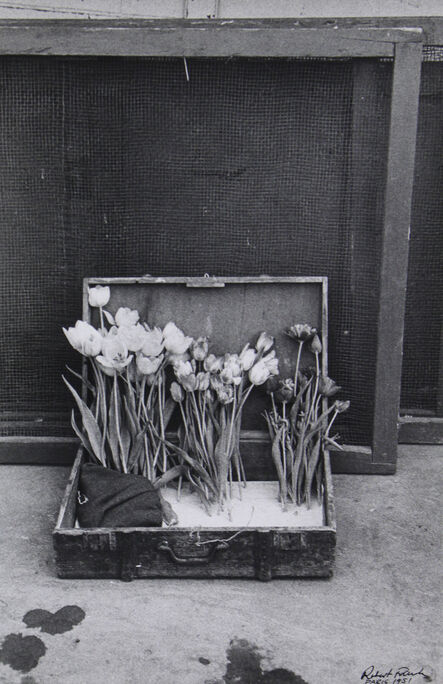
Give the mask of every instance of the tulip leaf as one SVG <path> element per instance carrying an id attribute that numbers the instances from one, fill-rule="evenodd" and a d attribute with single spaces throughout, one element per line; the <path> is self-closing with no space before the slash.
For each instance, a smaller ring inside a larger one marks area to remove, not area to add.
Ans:
<path id="1" fill-rule="evenodd" d="M 97 401 L 100 412 L 103 429 L 103 433 L 106 433 L 107 416 L 106 415 L 106 391 L 104 378 L 102 372 L 95 361 L 91 358 L 91 363 L 95 377 L 97 385 L 97 392 L 96 390 Z"/>
<path id="2" fill-rule="evenodd" d="M 138 458 L 142 454 L 144 446 L 145 430 L 136 434 L 132 441 L 131 447 L 128 456 L 127 465 L 128 471 L 131 471 L 136 463 Z"/>
<path id="3" fill-rule="evenodd" d="M 215 415 L 214 406 L 215 402 L 208 401 L 207 405 L 212 422 L 218 434 L 220 431 L 220 424 Z"/>
<path id="4" fill-rule="evenodd" d="M 157 489 L 165 485 L 172 480 L 175 479 L 181 475 L 185 474 L 186 470 L 183 465 L 177 465 L 172 467 L 168 470 L 158 479 L 153 483 L 154 487 Z"/>
<path id="5" fill-rule="evenodd" d="M 72 410 L 71 415 L 71 425 L 74 431 L 80 440 L 82 444 L 85 449 L 89 454 L 93 460 L 99 462 L 95 455 L 90 443 L 88 439 L 86 434 L 80 430 L 76 423 L 74 414 L 74 410 Z"/>
<path id="6" fill-rule="evenodd" d="M 84 427 L 88 436 L 91 447 L 97 459 L 105 466 L 105 458 L 102 447 L 102 435 L 99 427 L 91 411 L 72 386 L 66 379 L 64 376 L 61 377 L 71 392 L 81 413 Z"/>
<path id="7" fill-rule="evenodd" d="M 137 416 L 137 411 L 135 394 L 133 386 L 129 380 L 128 373 L 128 367 L 127 370 L 127 377 L 128 381 L 125 384 L 125 391 L 126 397 L 123 398 L 126 399 L 128 407 L 127 411 L 128 415 L 130 410 L 133 416 Z"/>
<path id="8" fill-rule="evenodd" d="M 137 418 L 135 414 L 133 414 L 128 404 L 127 398 L 123 396 L 123 403 L 125 410 L 126 421 L 129 432 L 133 441 L 136 437 L 136 436 L 140 430 Z"/>
<path id="9" fill-rule="evenodd" d="M 112 314 L 106 310 L 104 309 L 102 309 L 102 311 L 108 322 L 111 326 L 115 325 L 115 320 Z"/>
<path id="10" fill-rule="evenodd" d="M 131 437 L 129 432 L 127 428 L 123 426 L 120 431 L 120 443 L 122 451 L 122 457 L 124 462 L 127 469 L 128 459 L 131 443 Z"/>
<path id="11" fill-rule="evenodd" d="M 66 366 L 67 370 L 73 375 L 82 381 L 89 391 L 90 390 L 95 396 L 96 392 L 96 389 L 92 383 L 87 380 L 84 376 L 70 368 L 69 366 Z"/>
<path id="12" fill-rule="evenodd" d="M 124 419 L 122 411 L 122 405 L 119 388 L 117 373 L 114 377 L 112 398 L 110 400 L 110 406 L 114 406 L 114 425 L 115 431 L 113 436 L 117 438 L 117 452 L 119 455 L 120 464 L 118 467 L 125 472 L 127 471 L 127 458 L 129 450 L 130 440 L 130 435 L 124 423 Z M 128 442 L 128 435 L 129 437 L 129 445 Z"/>
<path id="13" fill-rule="evenodd" d="M 184 461 L 190 465 L 213 492 L 217 491 L 211 479 L 206 472 L 202 466 L 185 451 L 167 440 L 161 440 L 170 448 L 183 457 Z"/>
<path id="14" fill-rule="evenodd" d="M 299 480 L 301 476 L 301 467 L 303 460 L 304 436 L 304 432 L 302 429 L 302 433 L 297 443 L 295 454 L 293 461 L 293 465 L 292 469 L 291 478 L 292 493 L 294 497 L 298 500 L 297 493 Z"/>
<path id="15" fill-rule="evenodd" d="M 119 421 L 118 410 L 118 406 L 114 395 L 110 399 L 109 405 L 107 437 L 111 452 L 113 462 L 116 469 L 121 471 L 120 453 L 118 427 Z"/>
<path id="16" fill-rule="evenodd" d="M 161 504 L 163 520 L 166 525 L 169 526 L 178 525 L 178 518 L 171 505 L 164 498 L 159 491 L 160 504 Z"/>
<path id="17" fill-rule="evenodd" d="M 286 505 L 287 493 L 287 485 L 282 466 L 282 461 L 281 442 L 284 431 L 284 426 L 281 426 L 277 431 L 273 440 L 271 454 L 272 452 L 272 458 L 276 469 L 279 482 L 280 492 L 280 499 L 283 505 Z"/>
<path id="18" fill-rule="evenodd" d="M 319 437 L 315 443 L 310 454 L 307 471 L 305 483 L 305 496 L 307 507 L 310 508 L 311 498 L 311 489 L 315 472 L 319 461 L 320 455 L 321 437 Z"/>
<path id="19" fill-rule="evenodd" d="M 170 397 L 166 400 L 163 415 L 164 429 L 166 430 L 167 427 L 173 414 L 176 407 L 176 402 Z"/>
<path id="20" fill-rule="evenodd" d="M 224 497 L 228 475 L 229 465 L 229 455 L 227 452 L 227 448 L 228 434 L 225 428 L 221 433 L 214 450 L 214 457 L 217 468 L 217 477 L 219 489 L 219 501 L 221 502 Z"/>
<path id="21" fill-rule="evenodd" d="M 214 449 L 214 426 L 212 420 L 208 420 L 206 427 L 205 432 L 206 443 L 207 451 L 211 460 L 213 459 Z"/>

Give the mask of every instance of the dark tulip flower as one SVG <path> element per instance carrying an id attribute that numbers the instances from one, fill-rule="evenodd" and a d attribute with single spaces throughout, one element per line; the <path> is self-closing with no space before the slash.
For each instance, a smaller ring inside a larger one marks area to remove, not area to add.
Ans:
<path id="1" fill-rule="evenodd" d="M 348 410 L 350 406 L 350 402 L 349 400 L 345 401 L 341 401 L 337 400 L 335 403 L 335 409 L 338 413 L 342 413 Z"/>
<path id="2" fill-rule="evenodd" d="M 287 334 L 294 339 L 301 342 L 305 342 L 311 340 L 317 333 L 317 329 L 307 324 L 296 324 L 287 329 Z"/>
<path id="3" fill-rule="evenodd" d="M 293 398 L 294 394 L 294 383 L 292 379 L 287 379 L 283 381 L 280 381 L 280 386 L 275 395 L 276 399 L 280 402 L 285 403 L 289 401 Z"/>
<path id="4" fill-rule="evenodd" d="M 270 376 L 266 382 L 265 387 L 266 393 L 271 394 L 271 393 L 275 393 L 278 389 L 280 384 L 280 382 L 277 376 Z"/>
<path id="5" fill-rule="evenodd" d="M 322 349 L 322 345 L 319 337 L 316 333 L 313 338 L 310 347 L 311 351 L 315 354 L 321 353 Z"/>
<path id="6" fill-rule="evenodd" d="M 324 397 L 329 397 L 334 395 L 342 388 L 336 384 L 334 380 L 326 376 L 321 376 L 319 382 L 319 391 Z"/>

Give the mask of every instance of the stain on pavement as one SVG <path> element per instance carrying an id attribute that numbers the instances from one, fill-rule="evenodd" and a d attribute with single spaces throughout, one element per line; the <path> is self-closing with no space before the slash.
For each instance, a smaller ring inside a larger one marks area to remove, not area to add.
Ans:
<path id="1" fill-rule="evenodd" d="M 205 684 L 308 684 L 302 677 L 289 670 L 282 668 L 276 668 L 265 672 L 262 668 L 262 663 L 263 657 L 260 653 L 258 647 L 244 639 L 233 638 L 226 653 L 227 659 L 226 672 L 221 680 L 207 680 Z M 205 659 L 200 658 L 200 663 Z"/>
<path id="2" fill-rule="evenodd" d="M 16 670 L 26 673 L 37 666 L 40 658 L 46 653 L 46 647 L 42 640 L 36 636 L 24 636 L 20 633 L 18 634 L 10 634 L 6 636 L 0 648 L 0 662 Z"/>
<path id="3" fill-rule="evenodd" d="M 59 634 L 72 630 L 74 626 L 80 623 L 85 617 L 85 613 L 80 607 L 73 605 L 69 605 L 62 608 L 55 613 L 42 609 L 35 609 L 27 612 L 23 618 L 23 622 L 30 628 L 40 628 L 41 631 L 52 635 Z"/>
<path id="4" fill-rule="evenodd" d="M 10 633 L 5 637 L 0 647 L 0 662 L 22 673 L 26 673 L 37 666 L 41 657 L 45 654 L 47 649 L 45 643 L 37 636 Z M 61 634 L 70 630 L 85 618 L 85 613 L 80 607 L 73 605 L 68 605 L 53 613 L 43 609 L 35 609 L 27 612 L 23 617 L 23 621 L 28 628 L 37 628 L 50 635 Z M 32 676 L 24 676 L 21 684 L 36 684 Z"/>

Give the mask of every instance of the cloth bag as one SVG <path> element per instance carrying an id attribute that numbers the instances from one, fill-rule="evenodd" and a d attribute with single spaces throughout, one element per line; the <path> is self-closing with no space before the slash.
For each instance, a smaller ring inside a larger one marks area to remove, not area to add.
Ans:
<path id="1" fill-rule="evenodd" d="M 85 463 L 81 465 L 78 490 L 77 516 L 79 525 L 83 528 L 94 527 L 146 527 L 161 526 L 163 517 L 160 495 L 147 478 L 138 475 L 123 473 L 92 463 Z"/>

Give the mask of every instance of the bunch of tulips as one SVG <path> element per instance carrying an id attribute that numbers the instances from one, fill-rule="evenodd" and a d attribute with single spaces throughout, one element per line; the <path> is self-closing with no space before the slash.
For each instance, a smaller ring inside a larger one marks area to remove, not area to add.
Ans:
<path id="1" fill-rule="evenodd" d="M 331 436 L 330 431 L 337 415 L 349 409 L 350 402 L 336 400 L 328 407 L 328 399 L 337 394 L 341 388 L 330 378 L 322 373 L 321 368 L 322 343 L 316 329 L 306 324 L 296 324 L 288 329 L 287 333 L 298 346 L 294 376 L 283 380 L 274 378 L 266 385 L 271 398 L 272 408 L 264 414 L 272 442 L 272 457 L 276 468 L 279 484 L 279 498 L 285 510 L 289 501 L 299 505 L 305 502 L 310 508 L 312 490 L 316 489 L 318 501 L 321 499 L 322 477 L 322 454 L 324 449 L 330 446 L 341 448 L 337 442 L 338 435 Z M 301 369 L 301 356 L 303 347 L 307 348 L 316 365 Z"/>
<path id="2" fill-rule="evenodd" d="M 208 511 L 214 503 L 221 509 L 230 499 L 233 480 L 237 480 L 240 489 L 245 481 L 239 446 L 242 409 L 253 387 L 266 383 L 270 377 L 278 373 L 278 362 L 272 349 L 274 341 L 266 332 L 260 335 L 253 349 L 247 344 L 239 354 L 230 353 L 217 357 L 210 353 L 208 339 L 189 337 L 171 321 L 163 329 L 141 322 L 138 311 L 121 306 L 114 315 L 104 308 L 110 300 L 110 287 L 97 286 L 89 290 L 89 306 L 98 309 L 100 324 L 98 329 L 81 319 L 72 327 L 63 330 L 70 344 L 88 360 L 91 370 L 87 377 L 71 372 L 83 381 L 83 391 L 80 395 L 69 381 L 63 378 L 74 398 L 82 418 L 83 429 L 79 429 L 72 410 L 72 426 L 91 459 L 105 466 L 124 472 L 145 475 L 157 487 L 177 479 L 179 495 L 184 478 L 197 491 Z M 181 417 L 177 442 L 167 431 L 174 412 Z"/>
<path id="3" fill-rule="evenodd" d="M 199 492 L 205 505 L 215 500 L 221 510 L 226 502 L 230 503 L 233 480 L 237 481 L 241 499 L 241 488 L 246 482 L 240 451 L 240 432 L 243 407 L 254 387 L 264 384 L 269 378 L 278 373 L 278 361 L 272 349 L 275 340 L 263 331 L 253 348 L 246 344 L 240 354 L 230 353 L 218 357 L 209 353 L 208 339 L 202 337 L 192 342 L 190 349 L 191 360 L 174 363 L 175 380 L 171 385 L 171 395 L 180 407 L 182 422 L 179 432 L 181 448 L 199 463 L 199 472 L 188 470 L 188 478 Z"/>

